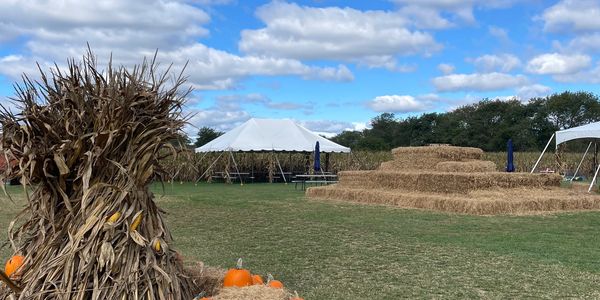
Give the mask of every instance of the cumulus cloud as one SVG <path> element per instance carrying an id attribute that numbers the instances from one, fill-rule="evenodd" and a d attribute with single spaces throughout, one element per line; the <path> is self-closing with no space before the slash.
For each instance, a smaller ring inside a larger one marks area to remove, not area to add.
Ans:
<path id="1" fill-rule="evenodd" d="M 453 72 L 454 72 L 455 68 L 454 65 L 450 64 L 442 63 L 437 66 L 438 70 L 439 70 L 444 74 L 449 74 Z"/>
<path id="2" fill-rule="evenodd" d="M 490 26 L 489 25 L 488 30 L 491 36 L 495 37 L 497 39 L 502 42 L 506 42 L 510 41 L 510 39 L 507 30 L 496 26 Z"/>
<path id="3" fill-rule="evenodd" d="M 540 18 L 544 21 L 544 30 L 551 32 L 583 32 L 596 31 L 600 30 L 600 3 L 596 0 L 563 0 L 545 10 Z"/>
<path id="4" fill-rule="evenodd" d="M 270 109 L 279 110 L 291 110 L 310 109 L 310 104 L 299 104 L 301 103 L 274 101 L 265 95 L 254 93 L 250 94 L 244 95 L 226 95 L 217 97 L 215 107 L 216 107 L 222 110 L 239 110 L 243 105 L 250 104 L 260 105 Z"/>
<path id="5" fill-rule="evenodd" d="M 596 84 L 600 83 L 600 62 L 596 66 L 590 69 L 583 70 L 576 73 L 571 74 L 557 75 L 553 76 L 553 79 L 560 82 L 573 83 L 573 82 L 578 83 L 591 83 Z"/>
<path id="6" fill-rule="evenodd" d="M 353 131 L 365 129 L 366 127 L 365 123 L 355 122 L 350 122 L 331 120 L 294 120 L 299 124 L 304 127 L 318 134 L 323 135 L 327 137 L 331 137 L 336 135 L 344 131 Z"/>
<path id="7" fill-rule="evenodd" d="M 468 23 L 475 23 L 475 18 L 473 14 L 473 9 L 477 7 L 486 9 L 507 7 L 518 1 L 514 0 L 391 0 L 395 3 L 401 6 L 401 11 L 412 18 L 417 26 L 425 28 L 440 29 L 452 26 L 456 23 L 443 16 L 445 14 L 450 14 L 457 20 Z"/>
<path id="8" fill-rule="evenodd" d="M 432 81 L 437 91 L 443 92 L 458 91 L 490 91 L 518 87 L 527 84 L 528 80 L 524 75 L 514 75 L 495 72 L 489 73 L 457 74 L 451 74 L 434 78 Z"/>
<path id="9" fill-rule="evenodd" d="M 571 51 L 582 51 L 586 52 L 589 51 L 593 52 L 600 53 L 600 33 L 594 33 L 588 34 L 579 35 L 570 41 L 567 48 Z"/>
<path id="10" fill-rule="evenodd" d="M 346 81 L 354 79 L 352 73 L 345 65 L 329 66 L 309 66 L 295 59 L 270 57 L 265 55 L 238 55 L 208 47 L 197 41 L 209 34 L 205 26 L 210 20 L 209 15 L 193 4 L 213 5 L 226 3 L 228 1 L 209 1 L 160 0 L 104 1 L 49 0 L 44 2 L 24 1 L 0 1 L 0 29 L 8 26 L 13 34 L 2 39 L 14 39 L 20 37 L 26 40 L 25 49 L 20 55 L 10 54 L 1 58 L 0 74 L 16 79 L 24 72 L 36 74 L 35 62 L 41 63 L 42 67 L 50 66 L 56 61 L 60 66 L 70 57 L 79 58 L 86 50 L 86 41 L 90 44 L 100 63 L 112 55 L 114 63 L 129 66 L 140 62 L 143 57 L 152 57 L 157 48 L 160 62 L 174 63 L 174 69 L 179 70 L 189 61 L 187 72 L 190 82 L 198 89 L 234 89 L 238 80 L 253 75 L 294 75 L 305 79 Z"/>
<path id="11" fill-rule="evenodd" d="M 515 56 L 511 54 L 507 54 L 491 55 L 488 54 L 469 60 L 474 64 L 478 71 L 483 72 L 490 72 L 494 71 L 505 72 L 509 72 L 521 65 L 520 59 Z"/>
<path id="12" fill-rule="evenodd" d="M 555 53 L 547 53 L 535 57 L 528 62 L 526 69 L 528 72 L 536 74 L 562 75 L 575 73 L 589 66 L 591 62 L 591 58 L 587 55 L 577 54 L 570 55 Z"/>
<path id="13" fill-rule="evenodd" d="M 371 100 L 367 104 L 371 109 L 377 112 L 398 112 L 403 113 L 424 111 L 430 107 L 430 103 L 432 99 L 432 95 L 426 95 L 415 97 L 408 95 L 386 95 L 382 96 L 378 96 Z"/>
<path id="14" fill-rule="evenodd" d="M 523 100 L 528 100 L 532 98 L 540 97 L 544 97 L 548 95 L 552 92 L 552 88 L 539 84 L 532 84 L 534 85 L 529 85 L 521 87 L 517 89 L 517 98 Z"/>
<path id="15" fill-rule="evenodd" d="M 242 30 L 239 50 L 252 55 L 271 55 L 279 57 L 306 60 L 322 60 L 327 59 L 354 62 L 376 67 L 383 67 L 390 68 L 396 65 L 395 56 L 400 55 L 420 54 L 427 55 L 439 50 L 441 46 L 435 42 L 434 38 L 428 33 L 408 29 L 408 21 L 397 12 L 381 11 L 362 11 L 351 8 L 328 7 L 324 8 L 318 8 L 277 1 L 270 3 L 259 8 L 256 13 L 258 18 L 265 23 L 266 27 L 254 30 Z"/>

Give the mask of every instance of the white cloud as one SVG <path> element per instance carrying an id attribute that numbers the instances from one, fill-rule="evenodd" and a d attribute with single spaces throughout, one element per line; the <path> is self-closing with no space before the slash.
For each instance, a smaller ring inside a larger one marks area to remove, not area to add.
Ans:
<path id="1" fill-rule="evenodd" d="M 266 27 L 255 30 L 242 30 L 239 46 L 240 50 L 251 55 L 271 55 L 288 58 L 307 60 L 321 60 L 325 59 L 346 61 L 379 67 L 391 68 L 396 64 L 395 55 L 401 55 L 420 54 L 427 55 L 439 50 L 441 46 L 435 42 L 433 37 L 427 33 L 419 31 L 412 31 L 408 29 L 408 21 L 397 12 L 379 11 L 362 11 L 350 8 L 341 8 L 335 7 L 319 8 L 303 6 L 284 2 L 273 2 L 259 8 L 256 13 L 259 19 L 265 23 Z"/>
<path id="2" fill-rule="evenodd" d="M 253 93 L 254 94 L 240 95 L 226 95 L 217 97 L 215 107 L 221 110 L 237 110 L 241 109 L 242 105 L 251 104 L 260 105 L 267 108 L 277 110 L 305 110 L 310 109 L 310 104 L 301 104 L 292 102 L 288 102 L 274 101 L 265 95 Z"/>
<path id="3" fill-rule="evenodd" d="M 451 64 L 441 63 L 443 64 L 439 64 L 437 68 L 444 74 L 449 74 L 455 71 L 455 66 Z"/>
<path id="4" fill-rule="evenodd" d="M 532 84 L 534 85 L 529 85 L 521 87 L 517 89 L 517 97 L 522 100 L 528 100 L 532 98 L 540 97 L 544 97 L 548 95 L 552 92 L 552 88 L 539 84 Z"/>
<path id="5" fill-rule="evenodd" d="M 518 0 L 393 0 L 391 1 L 401 6 L 401 11 L 410 17 L 415 22 L 417 26 L 425 28 L 440 29 L 449 27 L 455 24 L 442 15 L 449 13 L 455 18 L 463 22 L 470 23 L 475 23 L 475 18 L 472 11 L 475 7 L 487 9 L 495 8 L 508 7 Z"/>
<path id="6" fill-rule="evenodd" d="M 502 42 L 506 42 L 510 41 L 510 39 L 507 30 L 496 26 L 489 26 L 488 28 L 489 34 L 496 38 L 500 41 Z"/>
<path id="7" fill-rule="evenodd" d="M 491 73 L 456 74 L 444 75 L 446 76 L 435 77 L 432 81 L 437 91 L 443 92 L 456 91 L 488 91 L 499 90 L 527 85 L 528 79 L 522 75 L 514 75 L 495 72 Z"/>
<path id="8" fill-rule="evenodd" d="M 529 73 L 539 74 L 562 75 L 575 73 L 589 66 L 591 62 L 590 56 L 578 54 L 568 55 L 556 53 L 547 53 L 535 57 L 528 62 L 526 69 Z"/>
<path id="9" fill-rule="evenodd" d="M 589 51 L 593 52 L 600 53 L 600 32 L 596 33 L 579 35 L 570 41 L 567 48 L 571 51 L 585 51 L 583 52 Z"/>
<path id="10" fill-rule="evenodd" d="M 20 55 L 10 54 L 1 58 L 0 73 L 17 80 L 23 72 L 36 76 L 37 72 L 35 62 L 39 62 L 45 70 L 55 62 L 62 66 L 70 56 L 79 59 L 86 51 L 88 41 L 99 62 L 106 62 L 111 54 L 115 64 L 129 66 L 140 62 L 143 57 L 152 57 L 158 48 L 159 61 L 166 65 L 173 62 L 176 71 L 189 61 L 187 72 L 191 84 L 198 89 L 228 89 L 236 87 L 237 81 L 248 76 L 257 75 L 275 76 L 280 75 L 294 75 L 305 79 L 346 81 L 354 79 L 352 73 L 345 65 L 331 66 L 309 66 L 295 59 L 270 57 L 265 55 L 250 55 L 242 56 L 211 48 L 197 42 L 199 38 L 207 36 L 209 32 L 204 26 L 210 21 L 209 16 L 201 9 L 183 0 L 139 0 L 102 2 L 67 0 L 51 0 L 43 2 L 25 1 L 0 1 L 0 25 L 8 24 L 13 32 L 12 38 L 21 37 L 27 41 Z M 228 1 L 199 0 L 204 5 L 224 4 Z"/>
<path id="11" fill-rule="evenodd" d="M 484 55 L 471 60 L 479 72 L 490 72 L 494 71 L 505 72 L 509 72 L 521 65 L 521 61 L 515 56 L 511 54 L 489 55 Z"/>
<path id="12" fill-rule="evenodd" d="M 382 96 L 378 96 L 371 100 L 367 104 L 371 109 L 377 112 L 399 112 L 403 113 L 410 112 L 416 112 L 423 111 L 429 108 L 430 95 L 426 95 L 423 100 L 423 98 L 416 98 L 412 96 L 408 95 L 386 95 Z"/>
<path id="13" fill-rule="evenodd" d="M 198 129 L 204 126 L 210 127 L 223 132 L 227 131 L 237 126 L 251 118 L 251 115 L 247 112 L 242 110 L 238 111 L 225 111 L 217 109 L 209 109 L 205 110 L 193 110 L 190 112 L 194 115 L 188 120 L 189 125 L 185 126 L 184 131 L 188 136 L 193 137 L 197 136 Z"/>
<path id="14" fill-rule="evenodd" d="M 557 75 L 553 76 L 553 79 L 560 82 L 574 83 L 591 83 L 596 84 L 600 83 L 600 62 L 595 67 L 587 70 L 583 70 L 579 72 L 573 74 Z"/>
<path id="15" fill-rule="evenodd" d="M 600 3 L 596 0 L 563 0 L 545 10 L 540 18 L 544 21 L 544 30 L 551 32 L 573 32 L 596 31 L 600 30 Z"/>

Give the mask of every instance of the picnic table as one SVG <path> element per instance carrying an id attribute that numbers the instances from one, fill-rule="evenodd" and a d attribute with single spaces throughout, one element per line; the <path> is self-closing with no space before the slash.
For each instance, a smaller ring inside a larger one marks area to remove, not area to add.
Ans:
<path id="1" fill-rule="evenodd" d="M 338 177 L 334 174 L 327 174 L 303 174 L 295 175 L 292 180 L 292 183 L 295 183 L 295 190 L 300 182 L 302 190 L 305 190 L 307 184 L 311 184 L 326 185 L 336 183 L 338 182 Z"/>

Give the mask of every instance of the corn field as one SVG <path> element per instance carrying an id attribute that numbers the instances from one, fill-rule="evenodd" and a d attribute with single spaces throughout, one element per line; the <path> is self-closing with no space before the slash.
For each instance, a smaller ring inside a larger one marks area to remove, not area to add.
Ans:
<path id="1" fill-rule="evenodd" d="M 161 179 L 165 181 L 194 181 L 198 180 L 209 181 L 215 174 L 247 172 L 253 174 L 263 174 L 264 178 L 268 179 L 278 175 L 281 171 L 296 174 L 305 174 L 310 173 L 313 167 L 313 153 L 273 153 L 267 152 L 247 153 L 210 153 L 204 154 L 200 153 L 184 152 L 176 158 L 167 159 L 162 162 L 163 167 L 166 172 L 166 177 Z M 355 151 L 351 154 L 339 153 L 330 154 L 327 170 L 334 173 L 346 170 L 372 170 L 377 168 L 382 162 L 392 160 L 392 154 L 388 151 Z M 549 169 L 568 174 L 572 174 L 578 165 L 583 153 L 570 152 L 561 154 L 561 167 L 557 165 L 556 155 L 552 152 L 547 152 L 538 165 L 537 170 Z M 529 172 L 535 163 L 540 153 L 534 152 L 514 152 L 514 162 L 517 172 Z M 503 171 L 506 164 L 506 152 L 490 152 L 484 154 L 483 159 L 495 162 L 498 171 Z M 593 156 L 589 152 L 578 173 L 587 177 L 593 175 Z M 326 154 L 321 154 L 321 168 L 326 169 Z M 283 169 L 279 170 L 278 161 Z"/>

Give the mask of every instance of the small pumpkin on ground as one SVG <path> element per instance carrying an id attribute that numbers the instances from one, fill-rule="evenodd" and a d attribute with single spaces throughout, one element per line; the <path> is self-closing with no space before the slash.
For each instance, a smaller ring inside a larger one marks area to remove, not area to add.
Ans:
<path id="1" fill-rule="evenodd" d="M 5 271 L 4 273 L 8 276 L 17 275 L 18 273 L 17 272 L 21 267 L 24 263 L 25 257 L 21 255 L 15 255 L 8 260 L 5 265 Z"/>
<path id="2" fill-rule="evenodd" d="M 273 278 L 272 274 L 268 274 L 268 277 L 267 286 L 274 288 L 283 288 L 284 286 L 282 282 L 278 280 L 274 280 L 274 276 Z"/>
<path id="3" fill-rule="evenodd" d="M 238 261 L 235 269 L 229 269 L 226 274 L 224 278 L 223 287 L 242 287 L 249 286 L 253 284 L 253 280 L 250 272 L 242 267 L 243 263 L 241 257 Z"/>

